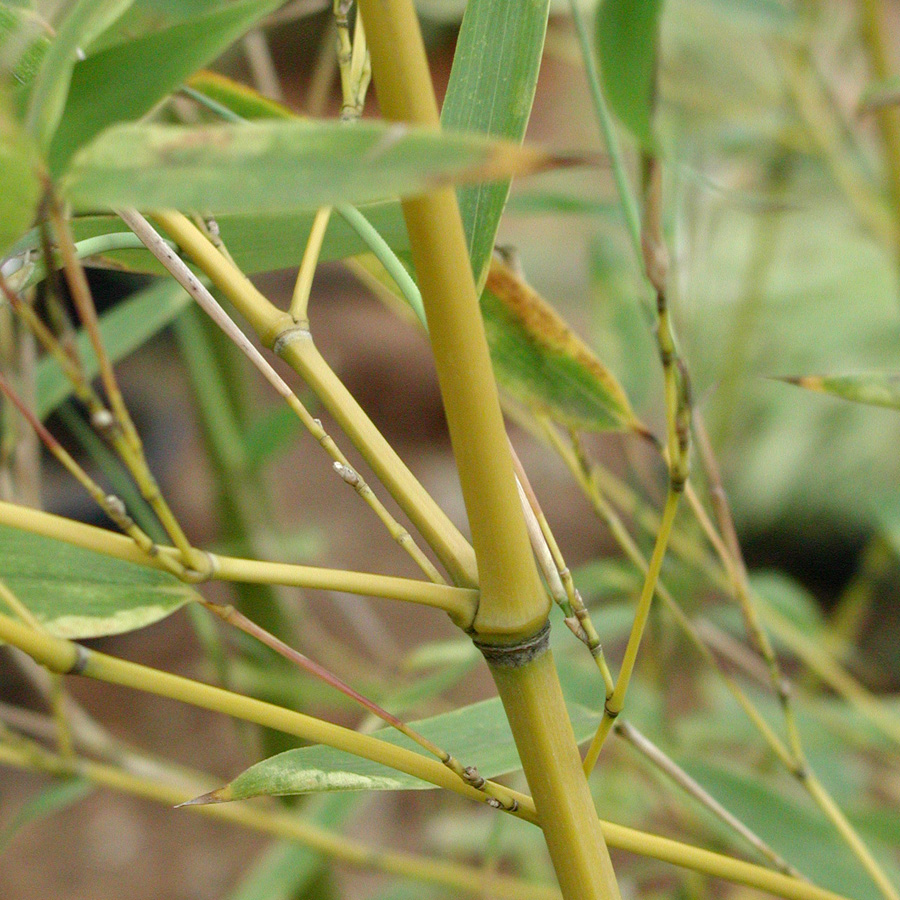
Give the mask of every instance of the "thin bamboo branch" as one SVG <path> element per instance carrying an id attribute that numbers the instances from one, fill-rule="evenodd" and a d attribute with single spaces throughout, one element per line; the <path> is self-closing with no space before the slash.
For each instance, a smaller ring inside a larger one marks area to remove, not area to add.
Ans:
<path id="1" fill-rule="evenodd" d="M 278 585 L 323 590 L 330 590 L 416 603 L 444 610 L 454 619 L 463 622 L 471 620 L 478 601 L 478 592 L 474 590 L 398 577 L 230 557 L 206 552 L 210 565 L 210 577 L 217 580 Z M 157 546 L 155 552 L 141 550 L 128 538 L 110 531 L 37 510 L 0 501 L 0 524 L 15 527 L 136 564 L 165 569 L 179 557 L 175 548 Z"/>
<path id="2" fill-rule="evenodd" d="M 4 377 L 0 374 L 0 390 L 13 404 L 25 420 L 39 437 L 41 442 L 54 457 L 82 486 L 113 523 L 133 541 L 134 546 L 149 557 L 158 556 L 158 548 L 154 541 L 133 522 L 121 500 L 116 496 L 105 493 L 99 485 L 93 480 L 28 408 Z M 160 568 L 164 568 L 180 577 L 187 577 L 187 571 L 178 557 L 159 557 Z"/>
<path id="3" fill-rule="evenodd" d="M 144 456 L 141 439 L 131 418 L 117 382 L 113 366 L 102 340 L 97 313 L 83 267 L 77 255 L 69 223 L 57 198 L 50 196 L 49 213 L 61 252 L 64 272 L 79 316 L 91 342 L 98 364 L 101 379 L 112 413 L 112 423 L 98 418 L 101 429 L 110 435 L 111 442 L 120 448 L 120 454 L 134 477 L 142 493 L 180 553 L 186 567 L 201 570 L 204 563 L 202 556 L 192 548 L 186 534 L 166 502 Z"/>
<path id="4" fill-rule="evenodd" d="M 291 389 L 233 321 L 202 283 L 169 247 L 146 219 L 134 210 L 121 210 L 117 213 L 141 239 L 147 247 L 214 321 L 247 357 L 296 414 L 306 428 L 334 461 L 334 469 L 344 482 L 350 485 L 383 523 L 391 536 L 410 556 L 431 581 L 438 583 L 443 582 L 443 578 L 406 529 L 401 526 L 345 457 L 318 419 L 314 418 Z M 303 325 L 298 322 L 297 327 L 302 329 Z"/>
<path id="5" fill-rule="evenodd" d="M 802 874 L 789 864 L 744 823 L 723 806 L 673 760 L 629 722 L 619 719 L 614 724 L 615 733 L 632 746 L 687 793 L 695 799 L 749 843 L 779 871 L 796 878 L 806 880 Z"/>
<path id="6" fill-rule="evenodd" d="M 606 524 L 613 538 L 639 570 L 646 573 L 648 569 L 648 563 L 616 512 L 600 491 L 595 475 L 600 471 L 596 467 L 592 468 L 586 458 L 565 444 L 552 426 L 544 420 L 542 426 L 544 436 L 557 451 L 582 488 L 597 513 Z M 729 691 L 772 751 L 786 766 L 790 765 L 791 756 L 789 750 L 768 724 L 740 686 L 721 665 L 702 638 L 691 619 L 686 615 L 672 595 L 661 581 L 657 580 L 656 593 L 685 635 L 704 660 L 714 669 L 718 671 Z"/>
<path id="7" fill-rule="evenodd" d="M 227 707 L 223 712 L 317 741 L 322 734 L 333 735 L 347 730 L 279 707 L 97 653 L 65 640 L 42 635 L 0 614 L 0 637 L 20 649 L 51 670 L 73 673 L 76 668 L 83 674 L 212 709 Z M 609 822 L 601 822 L 601 828 L 610 845 L 628 852 L 681 866 L 704 874 L 768 891 L 787 900 L 848 900 L 839 895 L 777 872 L 676 841 Z M 417 769 L 411 774 L 475 799 L 484 799 L 484 795 L 467 786 L 439 763 L 409 751 L 403 751 L 415 757 Z M 535 823 L 536 816 L 531 798 L 516 794 L 520 806 L 514 815 Z M 355 732 L 349 732 L 353 748 L 382 743 Z M 199 810 L 244 808 L 227 806 L 195 808 Z M 387 745 L 397 751 L 403 749 Z"/>
<path id="8" fill-rule="evenodd" d="M 484 893 L 499 900 L 551 900 L 560 896 L 554 887 L 537 885 L 504 875 L 492 875 L 485 879 L 481 871 L 461 864 L 432 860 L 412 854 L 378 848 L 334 833 L 285 812 L 234 804 L 187 807 L 192 812 L 303 845 L 347 865 L 412 879 L 420 883 L 441 885 L 468 894 L 478 896 Z M 140 776 L 118 767 L 86 760 L 68 761 L 60 756 L 41 751 L 36 755 L 0 742 L 0 763 L 30 770 L 38 769 L 54 776 L 76 775 L 86 778 L 95 784 L 170 807 L 183 805 L 184 800 L 208 788 L 210 777 L 192 772 L 188 780 L 179 772 L 179 785 L 158 777 Z"/>
<path id="9" fill-rule="evenodd" d="M 284 732 L 313 743 L 319 743 L 365 758 L 510 813 L 533 823 L 538 821 L 531 798 L 487 780 L 478 790 L 467 783 L 439 761 L 407 749 L 307 715 L 202 683 L 96 652 L 74 643 L 39 632 L 0 613 L 0 638 L 24 651 L 51 670 L 63 674 L 76 674 L 170 698 Z"/>
<path id="10" fill-rule="evenodd" d="M 288 313 L 279 310 L 260 294 L 247 278 L 219 253 L 204 235 L 184 216 L 175 212 L 156 213 L 156 218 L 196 264 L 247 320 L 266 346 L 270 347 L 300 374 L 353 443 L 379 479 L 433 549 L 456 583 L 462 586 L 473 587 L 478 583 L 477 569 L 471 546 L 415 478 L 320 355 L 308 331 L 300 330 Z"/>
<path id="11" fill-rule="evenodd" d="M 299 323 L 308 321 L 307 310 L 310 293 L 318 261 L 328 224 L 331 216 L 332 208 L 327 206 L 319 209 L 315 215 L 307 243 L 301 262 L 291 301 L 289 312 L 294 321 Z"/>
<path id="12" fill-rule="evenodd" d="M 475 766 L 464 766 L 458 759 L 391 713 L 357 691 L 324 667 L 263 629 L 232 607 L 201 600 L 205 607 L 226 622 L 263 643 L 293 664 L 337 690 L 360 705 L 374 716 L 406 736 L 436 758 L 464 782 L 481 790 L 487 785 Z M 516 801 L 510 796 L 503 796 L 502 790 L 495 785 L 490 794 L 503 809 L 515 809 Z"/>

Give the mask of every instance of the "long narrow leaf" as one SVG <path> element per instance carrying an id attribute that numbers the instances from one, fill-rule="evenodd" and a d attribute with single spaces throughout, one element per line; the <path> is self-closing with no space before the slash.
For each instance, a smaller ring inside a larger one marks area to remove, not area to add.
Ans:
<path id="1" fill-rule="evenodd" d="M 603 0 L 598 14 L 596 37 L 605 94 L 610 105 L 618 117 L 644 147 L 650 148 L 653 144 L 652 119 L 656 93 L 659 20 L 663 9 L 663 0 Z"/>
<path id="2" fill-rule="evenodd" d="M 125 12 L 133 0 L 78 0 L 68 13 L 44 56 L 32 88 L 26 118 L 26 126 L 42 149 L 48 147 L 62 115 L 72 76 L 78 50 L 84 47 Z"/>
<path id="3" fill-rule="evenodd" d="M 563 162 L 547 153 L 470 135 L 453 135 L 383 122 L 361 122 L 349 128 L 338 123 L 296 120 L 210 126 L 119 125 L 107 130 L 76 155 L 60 186 L 77 210 L 131 206 L 144 209 L 179 208 L 214 213 L 283 213 L 343 202 L 355 204 L 421 193 L 442 184 L 479 182 L 540 170 Z"/>
<path id="4" fill-rule="evenodd" d="M 16 596 L 52 635 L 75 639 L 117 634 L 143 627 L 164 618 L 194 598 L 193 589 L 179 581 L 169 573 L 112 558 L 59 541 L 6 526 L 0 526 L 0 570 L 6 583 Z M 9 615 L 16 613 L 0 599 L 0 610 Z"/>
<path id="5" fill-rule="evenodd" d="M 809 376 L 787 377 L 780 380 L 817 392 L 823 393 L 860 404 L 900 409 L 900 374 L 881 372 L 868 372 L 842 376 Z"/>
<path id="6" fill-rule="evenodd" d="M 427 790 L 434 786 L 406 774 L 325 746 L 318 745 L 285 752 L 252 766 L 223 788 L 208 796 L 208 800 L 214 802 L 246 799 L 254 796 L 365 790 Z M 517 770 L 522 767 L 498 697 L 409 725 L 466 762 L 476 763 L 482 777 L 493 778 Z M 572 723 L 577 741 L 582 741 L 591 735 L 599 719 L 599 715 L 582 707 L 572 709 Z M 374 734 L 382 740 L 416 749 L 410 740 L 392 729 L 381 729 Z"/>
<path id="7" fill-rule="evenodd" d="M 59 175 L 75 151 L 106 128 L 118 122 L 136 120 L 181 84 L 188 76 L 214 59 L 258 19 L 279 5 L 280 0 L 242 0 L 221 7 L 214 5 L 200 14 L 157 32 L 115 45 L 89 57 L 75 66 L 70 90 L 64 113 L 50 150 L 50 165 L 53 172 Z"/>
<path id="8" fill-rule="evenodd" d="M 441 115 L 441 125 L 445 130 L 484 134 L 520 142 L 523 138 L 532 107 L 543 48 L 550 0 L 520 0 L 514 3 L 499 4 L 492 0 L 470 0 L 465 10 Z M 460 189 L 459 200 L 476 284 L 483 285 L 510 184 L 507 180 Z"/>
<path id="9" fill-rule="evenodd" d="M 78 802 L 92 792 L 94 786 L 84 778 L 71 778 L 50 784 L 24 803 L 0 833 L 0 853 L 4 852 L 10 842 L 25 826 L 51 816 Z"/>

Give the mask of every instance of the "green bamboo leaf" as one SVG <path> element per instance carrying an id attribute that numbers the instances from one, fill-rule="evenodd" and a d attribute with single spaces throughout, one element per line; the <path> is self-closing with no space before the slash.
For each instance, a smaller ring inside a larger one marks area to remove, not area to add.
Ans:
<path id="1" fill-rule="evenodd" d="M 206 802 L 223 802 L 265 795 L 281 795 L 341 791 L 378 790 L 426 790 L 435 787 L 406 774 L 325 746 L 318 745 L 288 751 L 255 764 L 224 787 L 203 797 Z M 475 764 L 483 777 L 492 778 L 518 770 L 521 766 L 499 697 L 414 723 L 410 726 L 468 764 Z M 582 707 L 575 707 L 570 711 L 577 741 L 583 741 L 592 735 L 601 716 Z M 421 748 L 393 729 L 381 729 L 373 734 L 380 739 L 421 753 Z"/>
<path id="2" fill-rule="evenodd" d="M 133 0 L 77 0 L 66 16 L 45 54 L 31 90 L 26 117 L 26 127 L 41 148 L 47 149 L 62 116 L 78 52 L 83 49 L 127 10 Z"/>
<path id="3" fill-rule="evenodd" d="M 88 780 L 80 778 L 68 778 L 49 785 L 23 804 L 0 833 L 0 853 L 4 852 L 12 839 L 27 825 L 51 816 L 78 802 L 92 792 L 94 787 Z"/>
<path id="4" fill-rule="evenodd" d="M 843 376 L 809 376 L 787 377 L 778 379 L 813 391 L 824 393 L 857 403 L 894 409 L 900 409 L 900 374 L 881 372 L 868 372 Z"/>
<path id="5" fill-rule="evenodd" d="M 770 785 L 758 773 L 750 774 L 724 764 L 701 762 L 692 757 L 678 760 L 679 764 L 725 806 L 798 870 L 813 878 L 819 886 L 862 900 L 876 900 L 880 895 L 864 870 L 832 825 L 814 808 L 811 799 L 793 785 Z M 889 860 L 886 848 L 871 847 L 890 877 L 898 878 L 897 866 Z"/>
<path id="6" fill-rule="evenodd" d="M 620 384 L 548 303 L 496 259 L 491 266 L 481 303 L 491 353 L 498 382 L 518 401 L 551 416 L 554 420 L 574 428 L 593 431 L 626 430 L 643 434 L 647 431 L 636 417 Z"/>
<path id="7" fill-rule="evenodd" d="M 12 114 L 11 106 L 5 94 L 0 93 L 0 253 L 4 252 L 28 227 L 34 218 L 41 193 L 38 158 L 34 145 Z"/>
<path id="8" fill-rule="evenodd" d="M 237 116 L 248 121 L 272 119 L 292 119 L 303 118 L 286 106 L 261 94 L 254 89 L 219 73 L 205 70 L 194 73 L 186 82 L 187 86 Z"/>
<path id="9" fill-rule="evenodd" d="M 129 354 L 170 323 L 190 302 L 190 298 L 178 284 L 172 281 L 161 281 L 137 293 L 101 317 L 100 328 L 104 344 L 110 357 L 114 362 Z M 43 419 L 56 409 L 72 392 L 71 384 L 56 361 L 52 357 L 44 356 L 38 364 L 36 374 L 37 400 L 37 414 Z M 77 336 L 78 352 L 88 378 L 94 377 L 98 370 L 97 362 L 87 335 L 81 329 Z"/>
<path id="10" fill-rule="evenodd" d="M 187 20 L 192 19 L 207 13 L 212 5 L 208 0 L 135 0 L 127 12 L 109 29 L 92 44 L 92 51 L 97 52 L 169 29 Z M 229 0 L 228 4 L 224 3 L 217 5 L 222 6 L 234 4 L 236 0 Z"/>
<path id="11" fill-rule="evenodd" d="M 298 265 L 316 212 L 307 210 L 294 213 L 266 215 L 225 215 L 216 217 L 222 237 L 237 265 L 247 274 L 273 271 Z M 361 206 L 361 211 L 397 253 L 408 251 L 408 238 L 399 205 L 396 201 Z M 322 261 L 338 260 L 364 253 L 369 249 L 341 216 L 331 216 L 320 257 Z M 165 274 L 157 260 L 146 250 L 125 250 L 105 253 L 101 260 L 129 271 L 148 274 Z M 122 221 L 113 215 L 75 217 L 73 221 L 75 240 L 81 240 L 124 231 Z M 37 229 L 33 229 L 9 249 L 9 256 L 40 249 L 40 237 Z M 273 242 L 271 234 L 279 234 L 279 240 Z"/>
<path id="12" fill-rule="evenodd" d="M 145 209 L 180 208 L 214 213 L 285 213 L 343 202 L 355 204 L 424 192 L 442 184 L 485 181 L 546 168 L 564 161 L 545 152 L 470 135 L 452 135 L 395 123 L 365 121 L 348 128 L 335 121 L 274 121 L 195 127 L 137 124 L 115 125 L 77 153 L 59 187 L 78 211 L 127 205 Z"/>
<path id="13" fill-rule="evenodd" d="M 50 44 L 44 25 L 38 16 L 30 9 L 23 7 L 19 8 L 8 3 L 0 4 L 0 70 L 5 78 L 9 78 L 14 86 L 17 111 L 20 115 L 24 115 L 24 104 L 27 99 L 27 91 L 39 69 Z"/>
<path id="14" fill-rule="evenodd" d="M 601 68 L 604 91 L 611 107 L 620 120 L 646 149 L 654 144 L 652 122 L 656 93 L 659 23 L 663 8 L 663 0 L 603 0 L 597 17 L 596 42 Z"/>
<path id="15" fill-rule="evenodd" d="M 209 5 L 199 14 L 159 31 L 117 44 L 90 56 L 75 66 L 67 103 L 49 152 L 51 172 L 59 174 L 76 151 L 104 129 L 118 122 L 136 120 L 175 89 L 191 74 L 214 59 L 260 18 L 279 5 L 280 0 L 242 0 L 228 5 Z"/>
<path id="16" fill-rule="evenodd" d="M 470 0 L 465 10 L 441 115 L 441 125 L 446 131 L 477 133 L 522 142 L 531 112 L 544 43 L 550 0 L 520 0 L 516 3 L 498 4 L 493 0 Z M 482 285 L 487 272 L 500 220 L 509 192 L 510 182 L 507 180 L 460 189 L 458 197 L 476 284 Z"/>
<path id="17" fill-rule="evenodd" d="M 293 444 L 302 427 L 296 414 L 284 404 L 273 405 L 250 424 L 243 438 L 245 461 L 248 471 L 255 472 L 261 470 L 272 460 L 288 450 Z"/>
<path id="18" fill-rule="evenodd" d="M 116 559 L 56 540 L 7 526 L 0 526 L 0 571 L 8 587 L 52 635 L 75 639 L 122 633 L 140 628 L 164 618 L 194 598 L 194 591 L 169 573 Z M 16 614 L 0 598 L 0 610 L 9 615 Z"/>

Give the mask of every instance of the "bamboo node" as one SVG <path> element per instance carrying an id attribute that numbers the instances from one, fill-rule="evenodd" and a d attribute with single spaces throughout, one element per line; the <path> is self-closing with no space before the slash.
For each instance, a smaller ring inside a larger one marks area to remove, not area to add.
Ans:
<path id="1" fill-rule="evenodd" d="M 501 645 L 483 643 L 473 639 L 473 643 L 479 649 L 490 666 L 506 668 L 518 668 L 526 665 L 544 653 L 549 645 L 550 625 L 549 620 L 537 633 L 515 644 Z"/>
<path id="2" fill-rule="evenodd" d="M 85 648 L 78 644 L 73 644 L 76 652 L 76 657 L 73 664 L 66 674 L 78 675 L 84 672 L 89 662 L 90 652 Z"/>
<path id="3" fill-rule="evenodd" d="M 337 461 L 333 463 L 333 468 L 343 481 L 354 487 L 358 486 L 360 482 L 360 476 L 352 467 Z"/>
<path id="4" fill-rule="evenodd" d="M 192 584 L 196 584 L 208 581 L 216 576 L 219 566 L 218 561 L 215 556 L 207 551 L 197 550 L 192 555 L 191 565 L 185 568 L 182 578 L 185 581 Z M 200 568 L 196 567 L 196 562 L 200 559 L 204 560 L 205 564 Z"/>
<path id="5" fill-rule="evenodd" d="M 311 336 L 307 323 L 295 323 L 293 319 L 287 317 L 287 325 L 273 336 L 272 349 L 276 356 L 281 356 L 284 348 L 290 344 L 300 340 L 308 340 Z"/>
<path id="6" fill-rule="evenodd" d="M 486 783 L 484 778 L 479 773 L 475 766 L 466 766 L 463 771 L 463 780 L 476 789 L 482 789 Z"/>

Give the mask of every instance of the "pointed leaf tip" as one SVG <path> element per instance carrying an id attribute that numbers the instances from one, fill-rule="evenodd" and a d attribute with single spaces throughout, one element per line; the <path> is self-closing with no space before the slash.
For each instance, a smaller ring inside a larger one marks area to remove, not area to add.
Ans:
<path id="1" fill-rule="evenodd" d="M 865 372 L 841 376 L 824 376 L 816 375 L 781 377 L 776 380 L 857 403 L 894 409 L 900 409 L 900 373 L 880 372 Z"/>
<path id="2" fill-rule="evenodd" d="M 229 795 L 228 785 L 226 786 L 198 796 L 178 804 L 172 808 L 177 809 L 194 806 L 209 805 L 227 802 L 232 799 Z"/>

